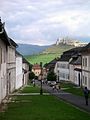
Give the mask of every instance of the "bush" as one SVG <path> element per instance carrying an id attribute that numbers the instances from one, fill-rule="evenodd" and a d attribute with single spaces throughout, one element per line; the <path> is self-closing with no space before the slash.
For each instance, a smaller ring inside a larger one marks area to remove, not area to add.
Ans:
<path id="1" fill-rule="evenodd" d="M 47 75 L 47 80 L 50 81 L 56 81 L 56 74 L 52 71 L 50 71 Z"/>

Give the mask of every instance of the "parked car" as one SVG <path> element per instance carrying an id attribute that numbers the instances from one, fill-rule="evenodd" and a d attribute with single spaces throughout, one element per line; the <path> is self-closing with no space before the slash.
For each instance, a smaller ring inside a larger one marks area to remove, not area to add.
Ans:
<path id="1" fill-rule="evenodd" d="M 56 85 L 56 81 L 50 81 L 49 85 L 51 86 L 51 87 Z"/>

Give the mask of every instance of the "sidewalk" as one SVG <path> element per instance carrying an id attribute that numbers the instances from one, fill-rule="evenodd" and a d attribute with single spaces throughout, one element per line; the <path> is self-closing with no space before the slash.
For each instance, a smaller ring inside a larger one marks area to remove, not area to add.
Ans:
<path id="1" fill-rule="evenodd" d="M 43 84 L 43 89 L 47 90 L 50 94 L 54 95 L 63 100 L 69 102 L 67 103 L 71 103 L 71 104 L 76 106 L 77 107 L 81 109 L 89 112 L 90 114 L 90 97 L 88 101 L 88 106 L 85 105 L 85 98 L 81 96 L 74 95 L 70 93 L 64 92 L 63 90 L 59 90 L 57 93 L 57 91 L 53 91 L 52 87 L 49 86 L 45 84 Z M 40 85 L 39 82 L 38 85 Z"/>

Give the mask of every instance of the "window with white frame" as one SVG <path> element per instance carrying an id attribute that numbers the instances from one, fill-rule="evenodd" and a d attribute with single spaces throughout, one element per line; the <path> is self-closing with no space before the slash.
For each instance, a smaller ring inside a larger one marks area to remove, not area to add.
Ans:
<path id="1" fill-rule="evenodd" d="M 87 58 L 86 57 L 82 59 L 82 65 L 86 67 L 88 66 L 87 63 L 88 65 L 87 60 Z"/>
<path id="2" fill-rule="evenodd" d="M 84 57 L 82 60 L 82 64 L 84 67 Z"/>
<path id="3" fill-rule="evenodd" d="M 87 58 L 85 58 L 85 67 L 87 67 Z"/>
<path id="4" fill-rule="evenodd" d="M 59 68 L 59 63 L 57 63 L 57 68 Z"/>
<path id="5" fill-rule="evenodd" d="M 87 85 L 87 77 L 85 75 L 85 85 Z"/>
<path id="6" fill-rule="evenodd" d="M 84 85 L 84 75 L 82 78 L 82 82 Z"/>

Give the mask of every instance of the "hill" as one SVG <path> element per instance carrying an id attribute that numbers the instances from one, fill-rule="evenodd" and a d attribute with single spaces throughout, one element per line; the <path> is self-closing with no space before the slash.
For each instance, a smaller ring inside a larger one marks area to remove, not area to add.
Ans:
<path id="1" fill-rule="evenodd" d="M 43 66 L 44 64 L 49 62 L 55 58 L 60 57 L 60 56 L 63 52 L 72 48 L 74 48 L 74 46 L 67 45 L 61 44 L 57 45 L 53 45 L 47 48 L 46 47 L 46 51 L 45 49 L 42 53 L 36 55 L 26 56 L 26 58 L 30 63 L 35 64 L 33 63 L 38 63 L 43 62 Z"/>
<path id="2" fill-rule="evenodd" d="M 17 51 L 21 53 L 23 55 L 31 55 L 38 54 L 45 50 L 47 48 L 51 46 L 41 46 L 37 45 L 25 44 L 18 44 L 18 46 Z"/>
<path id="3" fill-rule="evenodd" d="M 60 43 L 62 44 L 57 45 L 55 44 L 47 48 L 45 48 L 47 49 L 42 52 L 44 54 L 61 54 L 65 51 L 70 49 L 74 47 L 75 46 L 64 44 Z"/>

